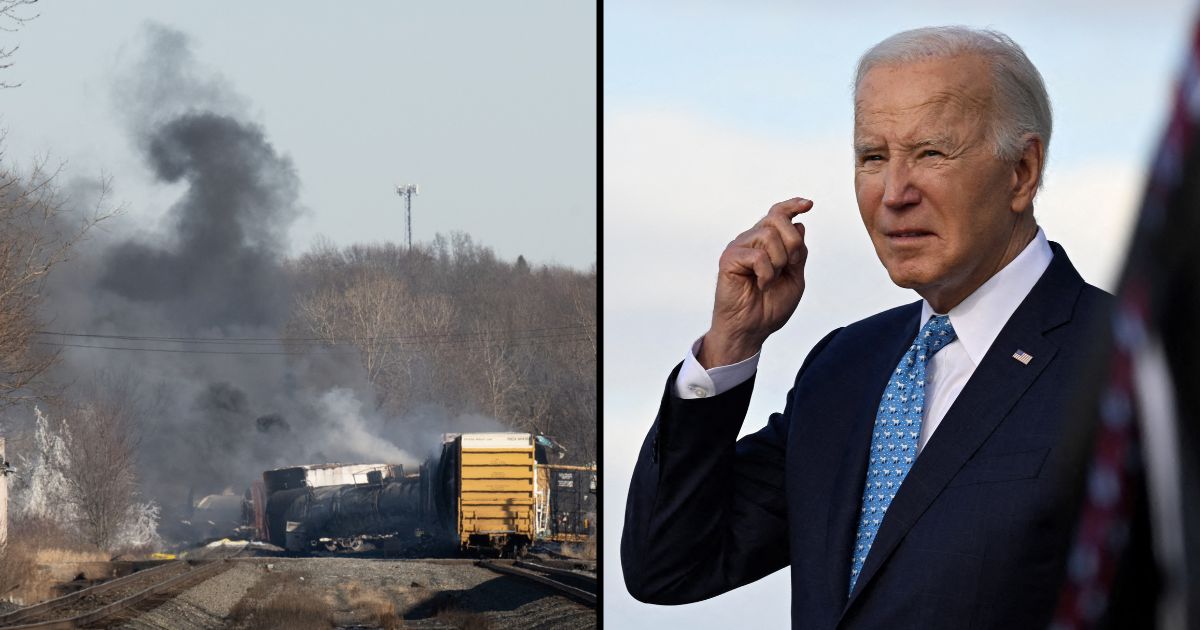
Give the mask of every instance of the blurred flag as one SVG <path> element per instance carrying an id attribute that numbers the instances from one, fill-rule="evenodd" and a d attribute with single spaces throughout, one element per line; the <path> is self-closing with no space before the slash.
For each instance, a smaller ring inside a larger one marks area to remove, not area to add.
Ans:
<path id="1" fill-rule="evenodd" d="M 1182 74 L 1175 88 L 1168 127 L 1154 158 L 1112 317 L 1105 333 L 1109 350 L 1080 425 L 1076 463 L 1085 476 L 1079 480 L 1084 491 L 1065 585 L 1052 628 L 1200 628 L 1200 589 L 1187 587 L 1200 571 L 1200 456 L 1200 292 L 1200 138 L 1200 26 L 1194 28 Z"/>

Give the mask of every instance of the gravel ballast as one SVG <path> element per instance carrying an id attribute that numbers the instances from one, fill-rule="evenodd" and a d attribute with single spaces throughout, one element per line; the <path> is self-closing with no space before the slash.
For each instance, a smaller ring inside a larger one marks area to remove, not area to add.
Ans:
<path id="1" fill-rule="evenodd" d="M 219 574 L 184 591 L 176 597 L 117 626 L 125 630 L 167 629 L 174 630 L 213 630 L 227 627 L 226 619 L 234 606 L 258 580 L 261 574 L 260 570 L 252 564 L 230 563 L 234 565 Z"/>
<path id="2" fill-rule="evenodd" d="M 234 560 L 229 569 L 118 627 L 130 629 L 169 628 L 177 630 L 263 627 L 269 625 L 266 601 L 287 602 L 298 593 L 307 603 L 315 599 L 327 614 L 328 622 L 314 621 L 313 627 L 370 629 L 388 627 L 421 628 L 486 628 L 491 630 L 544 629 L 590 630 L 598 627 L 595 609 L 579 603 L 544 586 L 515 577 L 502 575 L 466 562 L 325 557 L 321 558 L 258 558 Z M 255 597 L 237 605 L 256 584 Z"/>

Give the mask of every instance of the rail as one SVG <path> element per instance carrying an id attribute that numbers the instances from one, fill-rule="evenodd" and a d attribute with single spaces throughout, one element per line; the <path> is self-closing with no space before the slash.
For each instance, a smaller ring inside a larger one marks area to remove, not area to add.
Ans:
<path id="1" fill-rule="evenodd" d="M 477 565 L 497 572 L 521 577 L 545 585 L 595 608 L 597 601 L 596 593 L 597 589 L 596 578 L 591 576 L 572 571 L 554 568 L 522 561 L 510 561 L 480 560 Z M 583 585 L 583 588 L 566 583 L 567 580 Z"/>
<path id="2" fill-rule="evenodd" d="M 140 571 L 0 616 L 0 627 L 4 630 L 53 630 L 85 627 L 137 605 L 151 596 L 207 579 L 229 566 L 224 561 L 237 557 L 241 549 L 223 558 L 197 561 L 177 560 Z"/>

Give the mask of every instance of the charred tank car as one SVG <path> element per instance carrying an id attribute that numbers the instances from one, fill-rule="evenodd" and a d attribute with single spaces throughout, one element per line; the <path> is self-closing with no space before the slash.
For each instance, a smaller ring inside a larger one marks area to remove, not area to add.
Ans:
<path id="1" fill-rule="evenodd" d="M 358 549 L 376 539 L 414 533 L 420 525 L 419 478 L 404 478 L 402 467 L 394 465 L 356 465 L 326 464 L 280 469 L 264 473 L 265 506 L 265 538 L 274 544 L 292 551 Z"/>

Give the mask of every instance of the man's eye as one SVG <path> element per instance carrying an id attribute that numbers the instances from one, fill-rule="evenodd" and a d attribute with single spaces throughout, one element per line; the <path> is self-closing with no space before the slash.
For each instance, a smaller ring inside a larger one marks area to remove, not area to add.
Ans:
<path id="1" fill-rule="evenodd" d="M 928 149 L 922 152 L 922 157 L 938 157 L 943 155 L 939 150 Z"/>
<path id="2" fill-rule="evenodd" d="M 871 162 L 882 161 L 882 156 L 877 154 L 870 154 L 864 155 L 861 159 L 862 163 L 867 163 Z"/>

